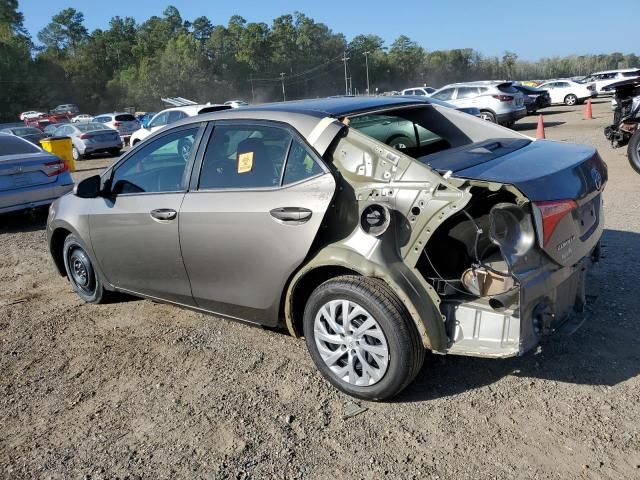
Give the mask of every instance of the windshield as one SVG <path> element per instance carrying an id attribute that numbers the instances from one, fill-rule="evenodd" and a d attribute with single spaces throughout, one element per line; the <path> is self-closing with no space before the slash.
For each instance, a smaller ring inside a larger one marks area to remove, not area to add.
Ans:
<path id="1" fill-rule="evenodd" d="M 30 128 L 24 127 L 26 128 L 16 128 L 12 130 L 14 134 L 19 136 L 26 135 L 30 135 L 42 133 L 37 129 L 35 128 Z"/>
<path id="2" fill-rule="evenodd" d="M 12 135 L 0 134 L 0 156 L 12 155 L 27 154 L 37 153 L 40 151 L 38 147 L 27 141 Z"/>

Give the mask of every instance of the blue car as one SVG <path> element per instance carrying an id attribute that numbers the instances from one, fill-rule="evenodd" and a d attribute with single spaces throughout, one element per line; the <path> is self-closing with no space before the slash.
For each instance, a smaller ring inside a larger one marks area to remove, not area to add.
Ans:
<path id="1" fill-rule="evenodd" d="M 73 189 L 73 180 L 63 160 L 43 150 L 26 140 L 14 135 L 0 133 L 0 214 L 49 205 L 56 199 Z"/>

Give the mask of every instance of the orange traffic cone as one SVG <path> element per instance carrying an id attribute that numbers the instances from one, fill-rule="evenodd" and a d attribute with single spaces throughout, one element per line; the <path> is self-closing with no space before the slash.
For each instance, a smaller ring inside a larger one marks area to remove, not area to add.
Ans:
<path id="1" fill-rule="evenodd" d="M 536 134 L 536 138 L 539 139 L 544 139 L 546 138 L 545 134 L 543 117 L 542 114 L 539 114 Z"/>
<path id="2" fill-rule="evenodd" d="M 592 110 L 591 100 L 590 97 L 587 101 L 586 108 L 584 114 L 584 119 L 593 119 Z"/>

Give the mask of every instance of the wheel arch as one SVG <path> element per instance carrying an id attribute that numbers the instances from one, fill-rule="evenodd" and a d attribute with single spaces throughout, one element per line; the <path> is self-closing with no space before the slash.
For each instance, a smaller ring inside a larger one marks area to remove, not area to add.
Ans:
<path id="1" fill-rule="evenodd" d="M 65 227 L 59 227 L 52 231 L 49 243 L 50 252 L 57 270 L 61 276 L 66 277 L 67 275 L 64 263 L 64 257 L 63 250 L 65 239 L 73 232 Z"/>
<path id="2" fill-rule="evenodd" d="M 422 290 L 418 281 L 412 281 L 413 274 L 410 269 L 404 269 L 400 263 L 392 272 L 352 251 L 344 251 L 339 247 L 328 247 L 296 273 L 286 289 L 283 311 L 287 329 L 293 337 L 302 337 L 302 316 L 306 302 L 314 289 L 322 283 L 332 278 L 343 275 L 355 275 L 376 278 L 384 282 L 387 286 L 402 302 L 412 319 L 426 348 L 438 351 L 445 351 L 447 347 L 447 338 L 441 314 L 426 292 Z"/>

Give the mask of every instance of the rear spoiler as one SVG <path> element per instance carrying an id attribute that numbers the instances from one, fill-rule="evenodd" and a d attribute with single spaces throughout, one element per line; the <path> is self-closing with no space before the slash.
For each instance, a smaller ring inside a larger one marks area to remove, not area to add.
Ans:
<path id="1" fill-rule="evenodd" d="M 204 107 L 198 111 L 198 114 L 210 113 L 213 112 L 231 109 L 232 107 L 229 105 L 210 105 L 212 106 L 208 106 Z"/>

